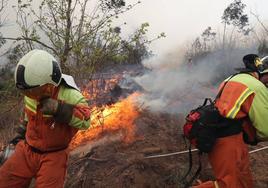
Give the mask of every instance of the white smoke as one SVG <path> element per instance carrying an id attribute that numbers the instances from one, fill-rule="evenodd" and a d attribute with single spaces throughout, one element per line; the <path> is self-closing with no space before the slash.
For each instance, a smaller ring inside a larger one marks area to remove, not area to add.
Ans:
<path id="1" fill-rule="evenodd" d="M 217 88 L 220 81 L 237 71 L 233 70 L 238 67 L 243 67 L 242 59 L 245 54 L 252 53 L 256 53 L 256 48 L 247 48 L 245 49 L 237 49 L 217 51 L 208 55 L 204 58 L 191 64 L 186 65 L 183 59 L 184 52 L 179 53 L 175 52 L 171 53 L 159 58 L 155 58 L 145 62 L 143 64 L 151 70 L 145 74 L 134 79 L 145 91 L 145 94 L 139 98 L 139 102 L 143 103 L 145 107 L 149 108 L 152 111 L 158 111 L 172 113 L 184 113 L 201 104 L 206 96 L 214 99 L 217 93 Z"/>

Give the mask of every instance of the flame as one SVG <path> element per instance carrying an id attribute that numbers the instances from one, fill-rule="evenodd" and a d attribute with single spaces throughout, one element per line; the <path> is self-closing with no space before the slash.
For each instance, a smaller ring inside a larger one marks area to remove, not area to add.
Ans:
<path id="1" fill-rule="evenodd" d="M 135 134 L 135 126 L 134 122 L 137 117 L 139 113 L 135 105 L 135 98 L 140 94 L 135 93 L 120 101 L 110 106 L 100 107 L 95 107 L 92 109 L 91 120 L 91 125 L 89 129 L 84 131 L 80 131 L 76 134 L 71 143 L 70 148 L 72 149 L 88 141 L 93 140 L 99 138 L 106 133 L 114 133 L 121 132 L 123 135 L 123 140 L 125 143 L 129 143 L 133 142 Z"/>
<path id="2" fill-rule="evenodd" d="M 112 78 L 104 79 L 94 79 L 89 82 L 82 90 L 82 93 L 87 100 L 93 100 L 97 99 L 99 95 L 107 92 L 117 84 L 120 77 L 116 75 Z"/>
<path id="3" fill-rule="evenodd" d="M 83 96 L 84 96 L 86 100 L 89 100 L 91 97 L 89 93 L 85 90 L 81 92 Z"/>

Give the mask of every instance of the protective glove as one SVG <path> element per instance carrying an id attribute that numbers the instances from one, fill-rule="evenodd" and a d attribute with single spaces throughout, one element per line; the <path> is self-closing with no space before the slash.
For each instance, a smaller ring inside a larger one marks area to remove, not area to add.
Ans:
<path id="1" fill-rule="evenodd" d="M 255 127 L 254 127 L 249 119 L 245 119 L 243 122 L 242 126 L 243 130 L 243 139 L 246 144 L 253 145 L 257 145 L 259 141 L 257 138 L 257 135 Z"/>
<path id="2" fill-rule="evenodd" d="M 1 151 L 0 152 L 0 165 L 1 165 L 14 153 L 15 149 L 15 145 L 11 144 L 9 144 Z"/>
<path id="3" fill-rule="evenodd" d="M 52 115 L 56 114 L 58 108 L 58 104 L 59 104 L 57 100 L 51 98 L 47 98 L 45 99 L 44 99 L 40 101 L 41 107 L 41 109 L 40 109 L 43 114 L 48 115 Z"/>
<path id="4" fill-rule="evenodd" d="M 41 112 L 46 115 L 53 115 L 53 118 L 54 116 L 56 122 L 61 123 L 69 123 L 72 117 L 74 106 L 74 105 L 69 104 L 62 102 L 60 102 L 54 99 L 48 98 L 47 98 L 40 101 L 41 107 Z"/>
<path id="5" fill-rule="evenodd" d="M 15 145 L 21 140 L 24 140 L 25 139 L 26 129 L 25 125 L 20 125 L 14 130 L 16 130 L 16 134 L 15 137 L 8 143 Z"/>

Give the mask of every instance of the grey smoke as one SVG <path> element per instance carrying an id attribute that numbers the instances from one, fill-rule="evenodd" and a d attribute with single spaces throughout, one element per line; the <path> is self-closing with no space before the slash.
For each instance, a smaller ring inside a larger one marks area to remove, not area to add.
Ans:
<path id="1" fill-rule="evenodd" d="M 214 99 L 217 93 L 217 88 L 222 80 L 236 72 L 234 69 L 243 66 L 242 58 L 245 54 L 252 53 L 256 53 L 256 48 L 250 48 L 226 50 L 225 51 L 221 50 L 211 53 L 204 58 L 196 62 L 192 65 L 187 66 L 183 59 L 183 52 L 180 54 L 175 52 L 159 58 L 153 59 L 143 63 L 152 70 L 141 76 L 135 78 L 135 80 L 146 92 L 139 98 L 139 102 L 145 104 L 143 105 L 151 110 L 151 111 L 173 113 L 184 113 L 201 104 L 206 96 Z"/>

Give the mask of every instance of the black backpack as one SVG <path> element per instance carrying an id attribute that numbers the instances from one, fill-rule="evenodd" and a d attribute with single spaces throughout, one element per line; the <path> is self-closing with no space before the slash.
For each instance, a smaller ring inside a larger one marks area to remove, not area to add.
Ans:
<path id="1" fill-rule="evenodd" d="M 226 81 L 221 89 L 216 96 L 214 101 L 210 98 L 206 98 L 203 104 L 196 108 L 190 111 L 190 112 L 186 117 L 186 121 L 183 128 L 184 137 L 188 139 L 191 144 L 195 145 L 197 149 L 201 152 L 209 153 L 212 150 L 217 138 L 224 137 L 240 133 L 242 130 L 242 120 L 233 119 L 229 119 L 221 115 L 219 111 L 215 105 L 216 100 L 220 98 L 221 95 L 224 88 L 230 79 L 234 77 L 234 76 L 238 74 L 234 74 Z"/>
<path id="2" fill-rule="evenodd" d="M 203 104 L 197 108 L 192 110 L 191 111 L 187 116 L 186 118 L 186 122 L 183 128 L 185 137 L 190 140 L 191 144 L 195 146 L 199 151 L 207 153 L 211 151 L 217 138 L 217 132 L 216 134 L 218 124 L 223 120 L 222 116 L 220 115 L 218 110 L 210 98 L 206 98 Z"/>

